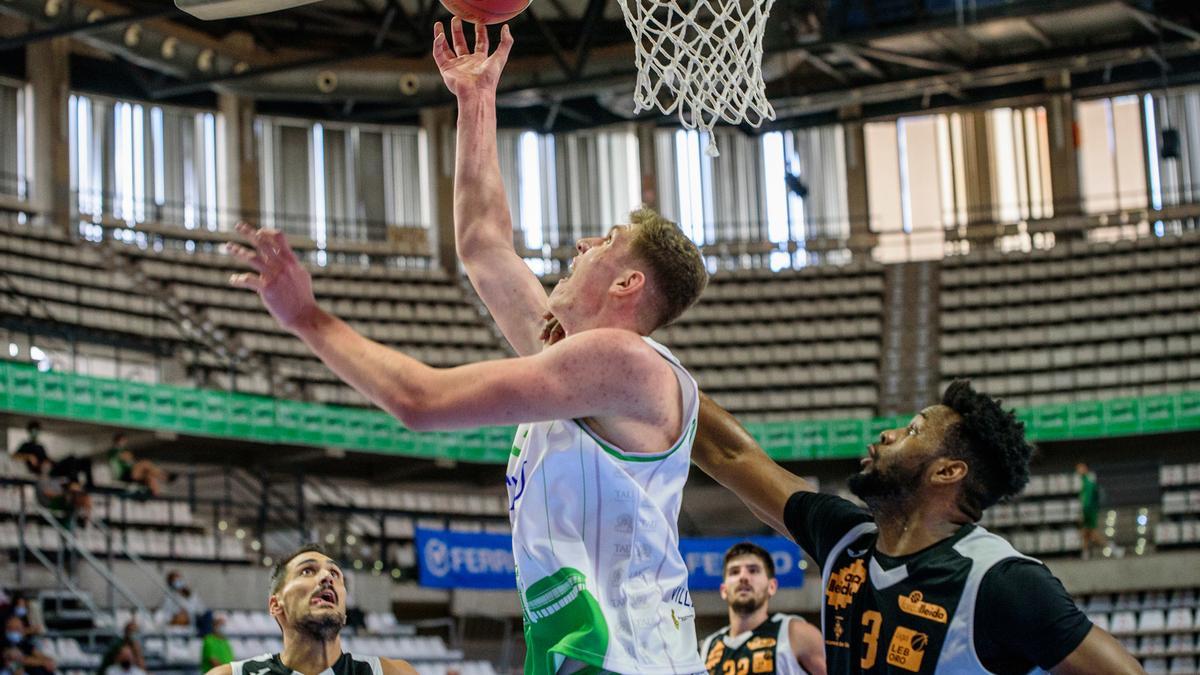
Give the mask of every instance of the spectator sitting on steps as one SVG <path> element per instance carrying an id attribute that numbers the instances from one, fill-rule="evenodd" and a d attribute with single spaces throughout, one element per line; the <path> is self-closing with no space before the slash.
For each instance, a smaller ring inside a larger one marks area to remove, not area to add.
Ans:
<path id="1" fill-rule="evenodd" d="M 97 675 L 106 675 L 108 667 L 116 663 L 122 648 L 128 647 L 131 652 L 134 665 L 145 671 L 145 663 L 144 654 L 139 637 L 139 628 L 136 620 L 131 620 L 125 625 L 122 637 L 114 641 L 109 647 L 104 655 L 97 671 Z"/>
<path id="2" fill-rule="evenodd" d="M 169 474 L 153 463 L 148 460 L 138 460 L 128 447 L 128 440 L 125 434 L 118 432 L 112 438 L 112 444 L 105 454 L 110 467 L 113 479 L 131 486 L 140 485 L 146 488 L 152 496 L 160 496 L 162 483 L 173 479 Z"/>

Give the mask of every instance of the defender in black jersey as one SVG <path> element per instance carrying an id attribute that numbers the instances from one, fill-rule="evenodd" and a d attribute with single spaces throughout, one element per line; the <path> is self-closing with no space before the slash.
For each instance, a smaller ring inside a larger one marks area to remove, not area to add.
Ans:
<path id="1" fill-rule="evenodd" d="M 779 675 L 826 675 L 823 641 L 819 631 L 800 617 L 782 614 L 769 615 L 768 603 L 778 590 L 774 564 L 769 552 L 750 542 L 741 542 L 730 548 L 724 556 L 724 577 L 719 593 L 729 606 L 730 624 L 703 640 L 700 654 L 710 675 L 766 674 Z"/>
<path id="2" fill-rule="evenodd" d="M 867 504 L 866 510 L 838 497 L 814 493 L 811 485 L 772 462 L 734 418 L 707 399 L 703 400 L 692 461 L 733 492 L 763 521 L 795 540 L 822 568 L 822 627 L 830 674 L 868 673 L 907 674 L 1025 673 L 1045 669 L 1059 675 L 1103 675 L 1145 672 L 1110 634 L 1092 625 L 1045 565 L 1014 550 L 1006 541 L 976 525 L 984 509 L 1019 492 L 1027 481 L 1031 446 L 1025 441 L 1023 425 L 995 401 L 959 380 L 948 387 L 940 404 L 921 410 L 907 427 L 883 432 L 849 482 L 851 490 Z"/>
<path id="3" fill-rule="evenodd" d="M 283 651 L 277 654 L 265 654 L 214 668 L 207 675 L 417 675 L 413 667 L 404 661 L 374 656 L 353 655 L 342 651 L 339 632 L 346 622 L 346 586 L 340 567 L 318 545 L 307 545 L 287 556 L 278 563 L 272 573 L 268 609 L 283 632 Z"/>

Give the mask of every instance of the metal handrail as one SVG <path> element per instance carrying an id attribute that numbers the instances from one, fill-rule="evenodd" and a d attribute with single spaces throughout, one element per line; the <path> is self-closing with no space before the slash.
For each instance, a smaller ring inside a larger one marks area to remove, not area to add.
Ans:
<path id="1" fill-rule="evenodd" d="M 53 528 L 66 543 L 87 562 L 108 583 L 110 588 L 116 591 L 140 613 L 148 614 L 147 610 L 138 597 L 132 591 L 113 575 L 110 569 L 87 550 L 70 531 L 61 525 L 50 511 L 35 501 L 31 506 L 33 512 L 37 514 Z"/>

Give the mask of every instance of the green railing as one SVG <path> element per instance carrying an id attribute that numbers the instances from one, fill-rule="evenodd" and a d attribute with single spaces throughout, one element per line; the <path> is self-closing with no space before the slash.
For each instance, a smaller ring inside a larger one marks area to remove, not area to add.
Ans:
<path id="1" fill-rule="evenodd" d="M 489 463 L 504 463 L 510 455 L 513 427 L 494 427 L 454 432 L 418 433 L 404 428 L 392 417 L 378 410 L 332 406 L 211 390 L 148 384 L 59 372 L 40 372 L 30 364 L 0 362 L 0 410 L 105 424 L 280 444 L 320 446 L 432 459 L 436 458 Z M 1093 438 L 1200 429 L 1200 390 L 1176 394 L 1041 406 L 1017 411 L 1027 425 L 1028 436 L 1035 441 Z M 747 424 L 750 430 L 772 457 L 779 460 L 804 460 L 862 456 L 866 444 L 882 430 L 906 425 L 910 416 L 890 418 L 848 419 Z"/>

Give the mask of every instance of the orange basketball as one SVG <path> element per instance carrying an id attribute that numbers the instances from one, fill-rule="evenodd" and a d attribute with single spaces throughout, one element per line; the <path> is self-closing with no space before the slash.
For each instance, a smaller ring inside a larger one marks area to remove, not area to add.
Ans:
<path id="1" fill-rule="evenodd" d="M 466 22 L 477 24 L 496 24 L 505 22 L 524 11 L 529 4 L 530 0 L 440 0 L 443 5 L 454 15 Z"/>

